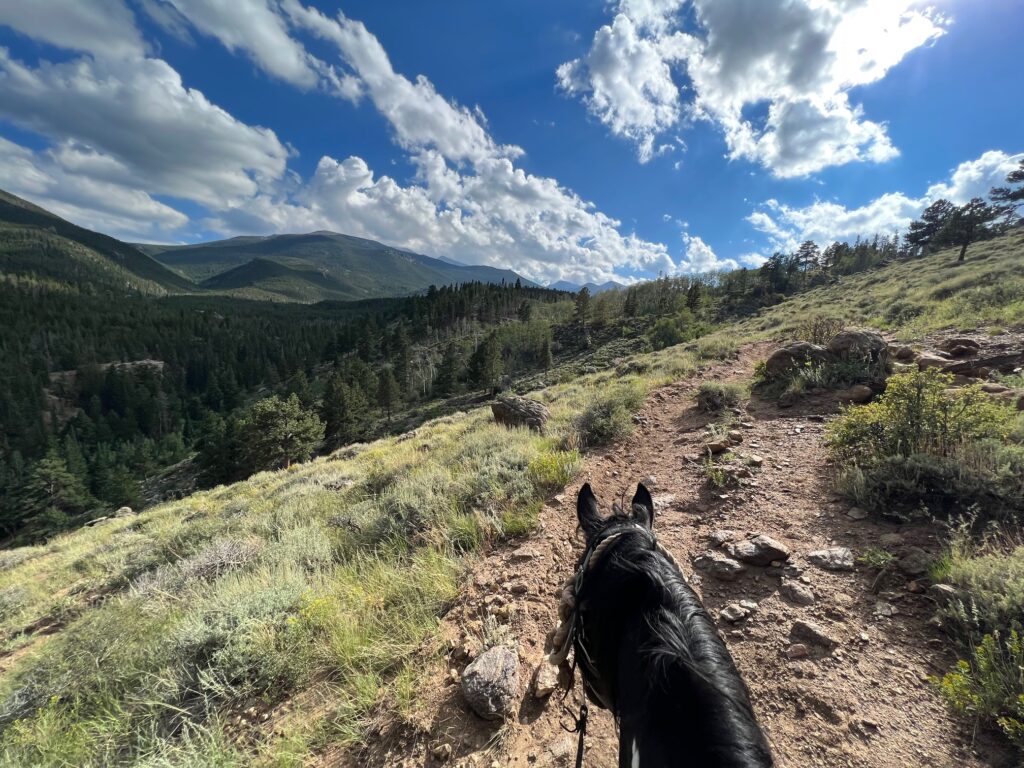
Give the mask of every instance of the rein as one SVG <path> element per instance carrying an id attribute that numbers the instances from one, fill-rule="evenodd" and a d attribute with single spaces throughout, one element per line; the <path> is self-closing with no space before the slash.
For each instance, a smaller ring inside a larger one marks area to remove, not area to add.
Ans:
<path id="1" fill-rule="evenodd" d="M 569 685 L 562 698 L 563 702 L 575 686 L 576 668 L 582 666 L 584 686 L 584 697 L 574 728 L 561 727 L 566 731 L 578 733 L 576 768 L 582 768 L 585 754 L 585 738 L 589 715 L 589 710 L 586 701 L 588 693 L 592 695 L 596 703 L 603 708 L 614 712 L 610 702 L 606 701 L 587 681 L 587 677 L 601 679 L 586 649 L 582 627 L 578 620 L 578 597 L 585 577 L 623 535 L 633 532 L 640 532 L 651 542 L 652 548 L 661 553 L 678 569 L 678 564 L 649 529 L 635 523 L 629 523 L 610 527 L 590 541 L 575 572 L 563 585 L 558 612 L 560 623 L 554 632 L 552 644 L 554 649 L 549 656 L 549 662 L 558 667 L 566 662 L 570 649 L 574 650 L 573 660 L 569 670 Z"/>

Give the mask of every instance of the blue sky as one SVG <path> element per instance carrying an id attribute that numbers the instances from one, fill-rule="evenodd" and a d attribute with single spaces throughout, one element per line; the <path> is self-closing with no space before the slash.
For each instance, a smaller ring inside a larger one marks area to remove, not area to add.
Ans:
<path id="1" fill-rule="evenodd" d="M 1024 103 L 1017 97 L 1024 68 L 1017 51 L 1024 7 L 1019 0 L 916 2 L 909 0 L 630 0 L 573 2 L 327 2 L 323 0 L 42 0 L 26 3 L 0 2 L 0 185 L 79 223 L 126 239 L 185 242 L 235 235 L 332 229 L 463 261 L 509 267 L 538 281 L 623 279 L 758 264 L 765 256 L 809 238 L 821 242 L 898 231 L 936 196 L 962 201 L 998 183 L 1024 152 Z"/>

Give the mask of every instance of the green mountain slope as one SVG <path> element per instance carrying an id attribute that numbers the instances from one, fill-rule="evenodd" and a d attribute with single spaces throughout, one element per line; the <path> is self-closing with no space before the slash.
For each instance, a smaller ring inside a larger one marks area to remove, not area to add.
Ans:
<path id="1" fill-rule="evenodd" d="M 187 279 L 175 273 L 135 247 L 105 235 L 80 227 L 22 199 L 0 190 L 0 270 L 9 274 L 26 275 L 81 286 L 131 289 L 153 294 L 176 293 L 194 290 L 195 286 Z"/>
<path id="2" fill-rule="evenodd" d="M 188 246 L 141 245 L 141 249 L 163 263 L 214 290 L 258 294 L 263 298 L 274 296 L 282 300 L 313 301 L 327 299 L 355 299 L 400 295 L 424 290 L 431 285 L 441 286 L 475 281 L 492 283 L 511 282 L 521 278 L 514 272 L 485 266 L 460 265 L 388 246 L 375 241 L 329 232 L 263 237 L 242 237 Z M 285 270 L 270 267 L 270 262 L 285 266 Z"/>

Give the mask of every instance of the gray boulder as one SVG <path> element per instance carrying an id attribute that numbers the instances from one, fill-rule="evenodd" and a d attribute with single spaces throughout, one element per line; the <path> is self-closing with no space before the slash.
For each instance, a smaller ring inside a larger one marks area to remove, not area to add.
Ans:
<path id="1" fill-rule="evenodd" d="M 820 364 L 826 362 L 829 358 L 829 352 L 823 347 L 809 342 L 799 341 L 788 344 L 772 353 L 765 363 L 765 376 L 770 380 L 782 378 L 796 369 L 808 364 Z"/>
<path id="2" fill-rule="evenodd" d="M 466 702 L 475 713 L 484 719 L 493 720 L 503 719 L 512 713 L 518 697 L 519 676 L 517 656 L 511 649 L 501 646 L 496 646 L 484 652 L 463 671 L 461 678 L 461 689 Z"/>
<path id="3" fill-rule="evenodd" d="M 836 335 L 828 344 L 828 352 L 839 360 L 864 360 L 874 363 L 884 363 L 888 356 L 888 344 L 882 336 L 874 331 L 859 329 L 847 329 Z"/>
<path id="4" fill-rule="evenodd" d="M 492 412 L 496 422 L 504 426 L 515 427 L 525 426 L 540 433 L 544 432 L 546 423 L 550 417 L 550 411 L 541 402 L 513 395 L 500 395 L 491 406 Z"/>
<path id="5" fill-rule="evenodd" d="M 708 573 L 721 580 L 728 581 L 733 581 L 747 569 L 743 564 L 731 558 L 716 552 L 708 552 L 697 557 L 693 563 L 695 568 Z"/>

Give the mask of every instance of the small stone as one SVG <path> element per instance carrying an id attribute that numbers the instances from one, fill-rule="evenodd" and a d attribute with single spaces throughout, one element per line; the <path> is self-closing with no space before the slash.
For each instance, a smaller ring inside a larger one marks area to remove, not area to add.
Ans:
<path id="1" fill-rule="evenodd" d="M 898 533 L 887 533 L 881 535 L 879 538 L 879 542 L 883 548 L 892 548 L 901 547 L 905 542 L 904 537 Z"/>
<path id="2" fill-rule="evenodd" d="M 538 666 L 534 674 L 533 685 L 533 695 L 539 699 L 547 697 L 558 688 L 558 683 L 559 675 L 558 668 L 547 661 L 543 661 Z"/>
<path id="3" fill-rule="evenodd" d="M 838 393 L 838 397 L 841 402 L 860 404 L 868 402 L 873 397 L 874 393 L 871 388 L 863 384 L 856 384 Z"/>
<path id="4" fill-rule="evenodd" d="M 731 447 L 731 443 L 728 439 L 724 439 L 710 441 L 704 444 L 705 454 L 709 453 L 713 455 L 717 455 L 725 452 Z"/>
<path id="5" fill-rule="evenodd" d="M 658 486 L 658 482 L 656 476 L 647 476 L 640 481 L 645 486 L 650 490 L 655 490 Z"/>
<path id="6" fill-rule="evenodd" d="M 928 570 L 931 560 L 930 556 L 923 550 L 917 547 L 912 547 L 907 549 L 904 555 L 897 563 L 899 570 L 906 575 L 911 577 L 923 574 Z"/>
<path id="7" fill-rule="evenodd" d="M 723 581 L 733 581 L 746 570 L 745 566 L 736 560 L 716 552 L 708 552 L 697 557 L 693 562 L 695 568 L 707 572 Z"/>
<path id="8" fill-rule="evenodd" d="M 859 507 L 852 507 L 847 511 L 846 516 L 853 520 L 862 520 L 868 517 L 869 513 L 865 510 Z"/>
<path id="9" fill-rule="evenodd" d="M 743 433 L 737 430 L 732 430 L 727 433 L 727 437 L 729 441 L 733 444 L 738 444 L 742 442 L 744 438 Z"/>
<path id="10" fill-rule="evenodd" d="M 791 660 L 795 660 L 807 658 L 810 652 L 807 646 L 801 643 L 794 643 L 787 648 L 786 653 L 787 658 Z"/>
<path id="11" fill-rule="evenodd" d="M 928 589 L 929 596 L 941 605 L 946 605 L 957 598 L 957 592 L 955 588 L 950 585 L 944 584 L 933 584 Z"/>
<path id="12" fill-rule="evenodd" d="M 874 610 L 874 614 L 879 617 L 892 617 L 898 613 L 896 607 L 889 603 L 882 601 L 880 601 L 875 604 Z"/>
<path id="13" fill-rule="evenodd" d="M 708 537 L 714 546 L 719 547 L 728 542 L 735 540 L 737 535 L 735 531 L 720 529 L 712 532 Z"/>
<path id="14" fill-rule="evenodd" d="M 512 552 L 511 559 L 512 563 L 518 563 L 527 562 L 535 559 L 540 556 L 537 550 L 528 545 L 524 545 Z"/>
<path id="15" fill-rule="evenodd" d="M 114 516 L 117 517 L 124 517 L 133 515 L 134 513 L 130 506 L 123 506 L 118 508 Z"/>
<path id="16" fill-rule="evenodd" d="M 744 461 L 750 466 L 758 468 L 762 466 L 764 461 L 762 457 L 758 455 L 754 454 L 748 454 L 744 456 Z"/>
<path id="17" fill-rule="evenodd" d="M 747 564 L 758 566 L 767 566 L 773 561 L 783 561 L 789 558 L 789 551 L 786 546 L 766 535 L 760 534 L 749 539 L 727 545 L 726 550 L 733 558 Z"/>
<path id="18" fill-rule="evenodd" d="M 731 623 L 737 623 L 744 620 L 750 615 L 750 611 L 738 603 L 732 603 L 723 608 L 719 613 L 720 618 Z"/>
<path id="19" fill-rule="evenodd" d="M 843 547 L 832 547 L 827 549 L 810 552 L 807 556 L 808 560 L 813 564 L 826 570 L 835 571 L 849 571 L 854 569 L 854 557 L 852 552 L 849 548 Z"/>
<path id="20" fill-rule="evenodd" d="M 798 605 L 805 606 L 812 605 L 815 601 L 815 597 L 813 591 L 807 586 L 797 581 L 786 580 L 781 586 L 780 591 L 781 595 L 787 600 Z"/>
<path id="21" fill-rule="evenodd" d="M 790 630 L 790 639 L 795 642 L 803 643 L 828 649 L 832 649 L 838 645 L 838 641 L 831 636 L 820 626 L 812 622 L 800 619 L 794 622 Z"/>
<path id="22" fill-rule="evenodd" d="M 926 592 L 926 584 L 919 580 L 915 579 L 908 582 L 906 586 L 907 591 L 913 594 L 922 594 Z"/>

